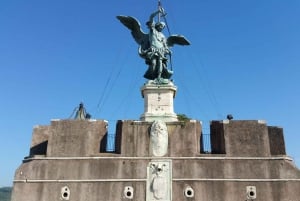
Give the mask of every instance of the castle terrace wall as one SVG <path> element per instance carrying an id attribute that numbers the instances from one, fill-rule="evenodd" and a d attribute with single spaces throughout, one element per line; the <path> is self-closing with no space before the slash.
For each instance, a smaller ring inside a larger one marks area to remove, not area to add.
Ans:
<path id="1" fill-rule="evenodd" d="M 107 121 L 85 120 L 53 120 L 50 127 L 51 131 L 51 135 L 49 137 L 47 151 L 47 157 L 64 156 L 89 156 L 100 152 L 101 141 L 107 133 Z"/>
<path id="2" fill-rule="evenodd" d="M 228 156 L 250 156 L 255 157 L 257 156 L 262 157 L 266 157 L 271 155 L 270 150 L 270 144 L 269 140 L 268 127 L 264 121 L 258 120 L 249 120 L 245 121 L 237 120 L 232 121 L 230 120 L 225 120 L 221 121 L 211 121 L 211 131 L 212 153 L 220 153 L 225 154 Z"/>
<path id="3" fill-rule="evenodd" d="M 23 200 L 25 195 L 26 201 L 35 201 L 40 200 L 47 201 L 61 199 L 61 188 L 67 186 L 70 190 L 71 195 L 70 200 L 111 201 L 124 200 L 131 200 L 124 197 L 124 187 L 131 186 L 134 190 L 134 195 L 132 200 L 145 200 L 146 185 L 147 177 L 146 168 L 148 164 L 154 158 L 148 157 L 110 157 L 106 158 L 100 157 L 82 157 L 77 159 L 67 158 L 29 159 L 16 171 L 13 201 Z M 200 157 L 165 157 L 165 159 L 171 159 L 173 164 L 172 174 L 173 201 L 192 200 L 202 200 L 206 201 L 215 200 L 228 200 L 237 201 L 246 198 L 246 186 L 255 186 L 258 200 L 262 199 L 267 201 L 280 200 L 296 200 L 300 197 L 300 192 L 295 190 L 300 188 L 300 173 L 288 157 L 253 158 L 225 157 Z M 193 189 L 195 194 L 193 199 L 185 197 L 183 193 L 187 186 Z"/>
<path id="4" fill-rule="evenodd" d="M 270 151 L 271 155 L 286 155 L 285 145 L 283 132 L 283 128 L 273 126 L 269 126 L 268 129 L 269 142 L 270 146 Z"/>
<path id="5" fill-rule="evenodd" d="M 121 154 L 121 156 L 149 156 L 149 148 L 150 140 L 149 133 L 152 122 L 132 121 L 127 121 L 118 121 L 117 125 L 116 138 L 116 147 L 117 153 Z M 202 127 L 200 121 L 189 121 L 185 122 L 170 122 L 166 123 L 168 131 L 169 139 L 168 153 L 167 156 L 195 156 L 200 153 L 200 140 Z"/>
<path id="6" fill-rule="evenodd" d="M 30 151 L 29 155 L 31 156 L 36 155 L 45 155 L 47 151 L 48 141 L 49 137 L 51 133 L 51 127 L 49 126 L 35 126 L 33 130 L 31 146 L 30 147 Z"/>
<path id="7" fill-rule="evenodd" d="M 147 176 L 147 168 L 154 160 L 171 161 L 172 173 L 171 177 L 173 201 L 225 201 L 232 201 L 249 200 L 249 189 L 255 189 L 255 200 L 274 201 L 298 201 L 300 196 L 300 172 L 289 157 L 285 155 L 285 149 L 282 129 L 275 127 L 269 127 L 262 121 L 214 121 L 211 125 L 214 154 L 204 154 L 200 153 L 201 123 L 197 121 L 167 123 L 167 128 L 169 135 L 169 144 L 168 153 L 162 157 L 154 157 L 149 155 L 149 129 L 152 123 L 136 121 L 119 121 L 117 125 L 116 147 L 120 150 L 115 153 L 101 153 L 101 146 L 107 132 L 107 122 L 103 121 L 69 120 L 60 120 L 52 121 L 50 126 L 38 127 L 34 130 L 32 146 L 36 146 L 47 141 L 46 153 L 41 155 L 36 152 L 25 158 L 22 164 L 15 173 L 12 201 L 44 201 L 63 200 L 80 201 L 84 200 L 93 201 L 120 201 L 131 200 L 142 201 L 146 200 L 147 184 L 150 180 Z M 127 195 L 126 190 L 131 188 L 134 190 Z M 214 148 L 223 153 L 218 153 Z"/>

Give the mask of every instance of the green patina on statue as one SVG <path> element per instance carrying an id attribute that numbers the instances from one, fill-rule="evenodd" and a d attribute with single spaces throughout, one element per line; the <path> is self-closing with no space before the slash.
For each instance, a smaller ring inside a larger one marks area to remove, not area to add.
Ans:
<path id="1" fill-rule="evenodd" d="M 159 84 L 164 84 L 168 83 L 171 76 L 172 76 L 173 72 L 172 70 L 168 69 L 168 59 L 171 55 L 171 51 L 170 49 L 174 44 L 183 45 L 190 45 L 189 41 L 185 37 L 181 35 L 171 35 L 166 38 L 162 32 L 166 25 L 164 22 L 160 21 L 160 17 L 166 15 L 162 7 L 159 7 L 158 11 L 151 14 L 149 20 L 146 24 L 149 29 L 149 33 L 147 34 L 142 31 L 141 26 L 138 20 L 133 17 L 129 16 L 117 16 L 121 23 L 131 30 L 131 33 L 136 42 L 138 43 L 139 47 L 138 53 L 145 61 L 148 66 L 148 68 L 144 75 L 145 79 L 153 80 Z M 153 21 L 155 16 L 158 16 L 158 22 Z"/>

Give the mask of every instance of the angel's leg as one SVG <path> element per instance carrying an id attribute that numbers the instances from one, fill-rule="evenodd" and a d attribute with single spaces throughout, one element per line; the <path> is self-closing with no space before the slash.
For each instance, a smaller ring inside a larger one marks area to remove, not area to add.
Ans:
<path id="1" fill-rule="evenodd" d="M 158 72 L 158 79 L 162 78 L 161 77 L 163 65 L 162 62 L 162 58 L 160 58 L 162 57 L 158 58 L 158 66 L 157 64 L 158 70 L 157 68 Z"/>
<path id="2" fill-rule="evenodd" d="M 156 68 L 157 64 L 157 59 L 156 58 L 152 58 L 152 60 L 151 65 L 152 63 L 151 68 L 151 72 L 153 73 L 153 77 L 156 77 L 157 75 L 157 71 L 156 73 L 157 69 L 156 71 L 157 66 Z"/>

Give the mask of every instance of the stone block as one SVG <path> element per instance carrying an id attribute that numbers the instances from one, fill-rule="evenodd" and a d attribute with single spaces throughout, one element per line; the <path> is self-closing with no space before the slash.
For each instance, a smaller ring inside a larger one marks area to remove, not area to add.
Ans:
<path id="1" fill-rule="evenodd" d="M 226 153 L 225 148 L 225 143 L 223 123 L 220 121 L 212 121 L 210 124 L 210 130 L 211 150 L 212 154 L 224 154 Z"/>
<path id="2" fill-rule="evenodd" d="M 183 157 L 186 156 L 198 156 L 201 148 L 200 143 L 201 134 L 202 126 L 200 122 L 195 120 L 189 120 L 191 121 L 183 122 L 173 122 L 167 123 L 168 130 L 169 134 L 169 156 L 179 157 L 179 156 Z"/>
<path id="3" fill-rule="evenodd" d="M 268 127 L 264 121 L 256 120 L 246 120 L 240 121 L 230 120 L 225 120 L 223 121 L 215 121 L 211 122 L 212 136 L 211 135 L 212 143 L 212 152 L 215 153 L 225 154 L 229 156 L 259 157 L 265 157 L 270 156 L 270 147 L 269 142 Z"/>
<path id="4" fill-rule="evenodd" d="M 51 135 L 51 131 L 50 126 L 36 126 L 33 131 L 32 138 L 31 146 L 30 147 L 30 151 L 29 155 L 31 156 L 36 155 L 46 155 L 48 142 L 49 136 Z"/>
<path id="5" fill-rule="evenodd" d="M 149 133 L 149 129 L 152 123 L 148 122 L 134 121 L 129 120 L 127 121 L 118 121 L 117 123 L 116 138 L 116 153 L 118 153 L 122 155 L 123 156 L 138 156 L 142 157 L 145 156 L 149 156 L 149 144 L 150 140 Z"/>
<path id="6" fill-rule="evenodd" d="M 285 145 L 283 132 L 283 128 L 271 126 L 269 126 L 268 129 L 269 138 L 270 148 L 271 155 L 286 155 Z"/>
<path id="7" fill-rule="evenodd" d="M 135 121 L 118 121 L 117 125 L 116 138 L 116 152 L 124 156 L 137 156 L 142 157 L 152 155 L 149 153 L 150 135 L 150 129 L 152 124 L 151 122 Z M 201 122 L 192 120 L 187 122 L 166 122 L 169 137 L 168 142 L 168 152 L 166 156 L 197 156 L 200 152 Z"/>
<path id="8" fill-rule="evenodd" d="M 93 120 L 55 120 L 51 122 L 51 134 L 49 137 L 48 143 L 47 156 L 55 157 L 80 156 L 89 156 L 94 155 L 100 152 L 101 146 L 100 148 L 101 141 L 107 133 L 107 121 Z"/>
<path id="9" fill-rule="evenodd" d="M 166 122 L 178 121 L 177 120 L 177 116 L 174 112 L 174 105 L 173 100 L 175 96 L 177 88 L 171 81 L 169 84 L 162 84 L 162 85 L 150 83 L 145 84 L 141 89 L 142 95 L 144 99 L 144 112 L 141 117 L 141 121 L 147 121 L 151 122 L 155 120 L 162 120 Z"/>

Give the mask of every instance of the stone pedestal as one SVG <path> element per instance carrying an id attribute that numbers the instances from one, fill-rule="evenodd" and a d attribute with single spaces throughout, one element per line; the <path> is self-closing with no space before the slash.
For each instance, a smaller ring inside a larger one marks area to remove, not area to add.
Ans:
<path id="1" fill-rule="evenodd" d="M 177 116 L 174 112 L 174 106 L 173 102 L 176 92 L 177 88 L 171 81 L 167 84 L 158 84 L 152 81 L 150 81 L 144 85 L 141 89 L 141 92 L 144 99 L 144 112 L 141 116 L 140 120 L 151 122 L 155 120 L 161 120 L 167 122 L 178 121 Z"/>

